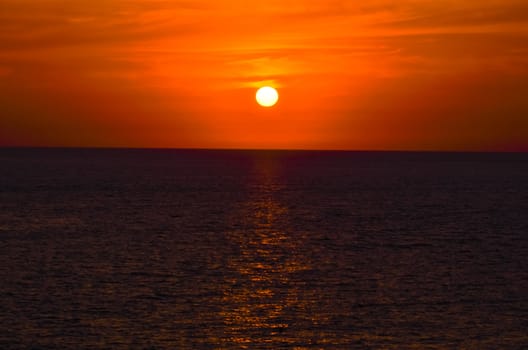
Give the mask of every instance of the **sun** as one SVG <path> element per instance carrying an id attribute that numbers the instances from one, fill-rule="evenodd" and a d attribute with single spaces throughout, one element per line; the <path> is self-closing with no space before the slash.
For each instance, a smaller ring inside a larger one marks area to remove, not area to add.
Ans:
<path id="1" fill-rule="evenodd" d="M 279 98 L 279 94 L 275 88 L 268 86 L 263 87 L 259 88 L 256 94 L 256 100 L 258 104 L 264 107 L 270 107 L 274 106 L 277 102 Z"/>

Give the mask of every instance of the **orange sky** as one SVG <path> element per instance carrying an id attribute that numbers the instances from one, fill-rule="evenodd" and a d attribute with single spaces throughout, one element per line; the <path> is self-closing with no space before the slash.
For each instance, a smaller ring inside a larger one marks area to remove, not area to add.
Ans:
<path id="1" fill-rule="evenodd" d="M 60 146 L 149 147 L 437 150 L 528 150 L 528 2 L 524 0 L 366 0 L 362 1 L 274 0 L 252 2 L 233 0 L 0 0 L 0 146 Z M 256 88 L 267 83 L 280 91 L 280 104 L 268 109 L 259 107 L 254 99 Z"/>

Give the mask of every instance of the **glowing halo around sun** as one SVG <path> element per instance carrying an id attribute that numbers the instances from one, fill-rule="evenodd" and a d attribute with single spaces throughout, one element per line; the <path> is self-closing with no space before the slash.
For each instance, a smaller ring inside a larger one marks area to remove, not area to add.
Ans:
<path id="1" fill-rule="evenodd" d="M 279 98 L 279 94 L 275 88 L 269 86 L 265 86 L 258 89 L 256 93 L 256 100 L 259 105 L 265 107 L 270 107 L 274 106 L 277 102 Z"/>

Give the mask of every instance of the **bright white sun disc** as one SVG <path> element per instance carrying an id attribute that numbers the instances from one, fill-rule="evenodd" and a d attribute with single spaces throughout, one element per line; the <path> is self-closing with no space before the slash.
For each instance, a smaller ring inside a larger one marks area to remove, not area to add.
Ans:
<path id="1" fill-rule="evenodd" d="M 279 96 L 277 90 L 272 87 L 268 86 L 264 86 L 266 87 L 262 87 L 257 91 L 256 96 L 256 100 L 258 104 L 264 107 L 270 107 L 276 104 L 278 100 Z"/>

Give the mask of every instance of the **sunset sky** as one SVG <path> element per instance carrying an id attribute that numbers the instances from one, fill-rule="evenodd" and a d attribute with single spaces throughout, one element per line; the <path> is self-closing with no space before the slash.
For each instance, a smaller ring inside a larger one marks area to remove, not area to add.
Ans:
<path id="1" fill-rule="evenodd" d="M 0 0 L 0 146 L 61 146 L 140 147 L 416 150 L 528 150 L 528 0 L 366 0 L 362 1 L 276 0 L 250 2 L 238 0 Z M 264 85 L 274 86 L 280 93 L 279 104 L 270 108 L 259 107 L 255 100 L 256 89 Z"/>

